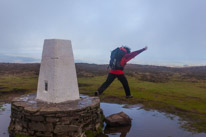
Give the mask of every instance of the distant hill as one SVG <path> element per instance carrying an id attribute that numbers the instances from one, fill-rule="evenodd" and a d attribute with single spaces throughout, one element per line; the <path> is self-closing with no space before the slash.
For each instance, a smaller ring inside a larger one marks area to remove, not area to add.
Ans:
<path id="1" fill-rule="evenodd" d="M 165 82 L 169 80 L 173 75 L 177 75 L 174 77 L 179 77 L 179 79 L 189 79 L 194 81 L 197 80 L 206 80 L 206 66 L 202 66 L 184 67 L 180 68 L 170 67 L 160 66 L 148 65 L 129 64 L 124 68 L 126 69 L 124 71 L 126 75 L 133 76 L 141 80 L 149 81 L 154 82 Z M 109 65 L 86 64 L 88 63 L 77 63 L 76 66 L 78 76 L 92 76 L 105 75 L 108 73 L 107 66 Z"/>
<path id="2" fill-rule="evenodd" d="M 177 79 L 183 79 L 181 80 L 187 79 L 194 80 L 192 81 L 199 80 L 206 80 L 206 66 L 186 67 L 178 68 L 170 67 L 158 66 L 148 65 L 128 64 L 125 69 L 125 71 L 124 71 L 126 75 L 133 76 L 141 80 L 149 81 L 154 82 L 165 82 L 171 78 L 175 75 L 175 76 L 180 77 Z M 24 64 L 20 63 L 0 63 L 0 74 L 19 74 L 23 73 L 25 74 L 29 74 L 34 73 L 32 74 L 38 75 L 39 73 L 40 64 L 38 63 L 28 63 Z M 88 63 L 75 63 L 78 77 L 90 77 L 97 76 L 106 75 L 109 71 L 107 68 L 108 65 L 86 64 Z"/>
<path id="3" fill-rule="evenodd" d="M 40 74 L 39 73 L 40 64 L 38 63 L 24 63 L 26 64 L 20 63 L 0 63 L 0 75 L 7 74 L 19 74 L 26 73 L 24 74 L 30 73 L 34 73 L 36 75 Z"/>
<path id="4" fill-rule="evenodd" d="M 30 63 L 35 62 L 40 62 L 40 59 L 37 59 L 29 57 L 25 57 L 15 56 L 11 56 L 0 54 L 0 62 L 4 62 L 15 63 L 23 63 L 32 62 Z"/>

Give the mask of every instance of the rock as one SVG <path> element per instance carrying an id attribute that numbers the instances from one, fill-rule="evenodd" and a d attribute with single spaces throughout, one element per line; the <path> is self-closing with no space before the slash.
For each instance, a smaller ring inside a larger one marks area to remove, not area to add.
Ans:
<path id="1" fill-rule="evenodd" d="M 51 123 L 47 123 L 35 122 L 31 122 L 33 123 L 29 123 L 29 126 L 30 130 L 39 131 L 53 131 L 53 125 Z"/>
<path id="2" fill-rule="evenodd" d="M 56 125 L 54 132 L 55 133 L 68 132 L 76 131 L 77 132 L 80 128 L 80 127 L 73 125 Z"/>
<path id="3" fill-rule="evenodd" d="M 52 137 L 52 133 L 50 132 L 36 132 L 36 136 L 47 137 Z"/>
<path id="4" fill-rule="evenodd" d="M 48 122 L 58 122 L 59 120 L 59 118 L 51 117 L 47 117 L 46 120 Z"/>
<path id="5" fill-rule="evenodd" d="M 22 127 L 20 123 L 18 122 L 15 123 L 15 128 L 14 126 L 15 130 L 20 131 L 22 130 Z"/>
<path id="6" fill-rule="evenodd" d="M 115 127 L 116 126 L 122 126 L 131 125 L 131 120 L 132 120 L 128 115 L 123 112 L 118 113 L 114 114 L 113 114 L 105 118 L 105 122 L 107 123 L 107 126 Z"/>
<path id="7" fill-rule="evenodd" d="M 33 116 L 29 118 L 33 121 L 44 121 L 44 117 L 42 116 Z"/>
<path id="8" fill-rule="evenodd" d="M 38 131 L 45 131 L 46 129 L 45 130 L 45 125 L 43 123 L 37 122 L 31 122 L 33 123 L 29 123 L 29 127 L 31 130 Z"/>

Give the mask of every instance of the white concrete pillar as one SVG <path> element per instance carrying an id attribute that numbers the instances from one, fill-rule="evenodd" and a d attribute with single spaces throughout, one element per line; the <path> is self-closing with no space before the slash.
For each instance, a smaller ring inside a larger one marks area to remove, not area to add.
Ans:
<path id="1" fill-rule="evenodd" d="M 69 40 L 50 39 L 46 39 L 44 42 L 42 57 L 38 82 L 37 96 L 36 99 L 41 100 L 46 102 L 57 103 L 63 102 L 66 101 L 79 99 L 79 92 L 76 73 L 72 48 L 71 41 Z"/>

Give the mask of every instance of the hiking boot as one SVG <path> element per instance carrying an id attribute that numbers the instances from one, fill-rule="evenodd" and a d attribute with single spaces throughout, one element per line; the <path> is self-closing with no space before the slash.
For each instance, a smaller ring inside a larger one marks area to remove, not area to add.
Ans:
<path id="1" fill-rule="evenodd" d="M 128 95 L 128 96 L 125 97 L 127 98 L 133 98 L 133 96 L 132 95 Z"/>
<path id="2" fill-rule="evenodd" d="M 94 94 L 95 96 L 99 96 L 100 95 L 99 91 L 96 91 Z"/>

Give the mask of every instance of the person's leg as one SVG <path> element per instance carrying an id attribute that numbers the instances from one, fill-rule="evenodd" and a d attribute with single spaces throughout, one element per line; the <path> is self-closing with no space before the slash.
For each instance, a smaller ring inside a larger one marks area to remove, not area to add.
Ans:
<path id="1" fill-rule="evenodd" d="M 102 94 L 105 89 L 111 84 L 116 77 L 116 75 L 114 74 L 109 73 L 107 78 L 105 82 L 98 88 L 98 94 Z"/>
<path id="2" fill-rule="evenodd" d="M 131 96 L 130 91 L 130 90 L 127 79 L 126 78 L 124 75 L 124 74 L 120 75 L 117 75 L 118 79 L 122 84 L 124 88 L 126 96 L 129 96 L 127 97 Z"/>

